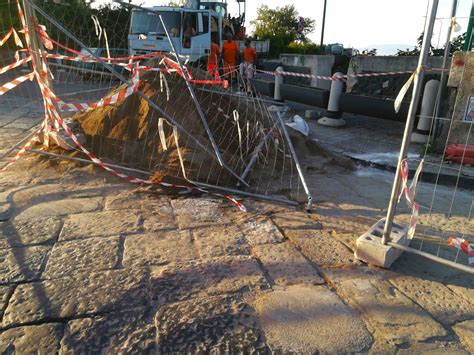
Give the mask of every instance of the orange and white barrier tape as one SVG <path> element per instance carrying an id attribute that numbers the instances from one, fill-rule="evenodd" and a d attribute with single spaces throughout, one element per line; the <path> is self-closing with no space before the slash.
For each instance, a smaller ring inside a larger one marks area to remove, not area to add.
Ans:
<path id="1" fill-rule="evenodd" d="M 24 145 L 10 162 L 0 170 L 0 172 L 4 172 L 5 171 L 12 165 L 18 161 L 31 147 L 34 143 L 39 141 L 40 139 L 40 134 L 43 128 L 43 124 L 35 133 L 34 131 L 33 137 Z"/>
<path id="2" fill-rule="evenodd" d="M 89 63 L 101 63 L 94 58 L 90 56 L 83 56 L 85 55 L 77 56 L 68 56 L 64 55 L 47 53 L 46 56 L 47 58 L 64 60 L 71 61 Z M 144 71 L 171 72 L 175 72 L 176 70 L 164 68 L 159 68 L 144 66 L 137 66 L 136 69 Z M 121 66 L 130 71 L 134 68 L 136 63 L 113 63 L 113 65 Z"/>
<path id="3" fill-rule="evenodd" d="M 100 166 L 107 171 L 114 175 L 132 183 L 150 185 L 159 185 L 165 187 L 179 189 L 183 189 L 205 193 L 211 196 L 221 197 L 232 202 L 242 211 L 246 212 L 246 209 L 244 205 L 231 196 L 212 192 L 193 186 L 187 186 L 167 183 L 160 181 L 156 181 L 146 180 L 129 176 L 119 172 L 111 168 L 105 164 L 93 154 L 85 148 L 60 116 L 55 107 L 50 96 L 51 91 L 39 79 L 40 88 L 41 88 L 49 109 L 52 114 L 54 119 L 57 120 L 66 133 L 73 141 L 79 149 L 91 159 L 91 161 Z"/>
<path id="4" fill-rule="evenodd" d="M 232 202 L 241 210 L 246 212 L 245 206 L 231 196 L 207 191 L 198 187 L 171 184 L 160 181 L 145 180 L 129 176 L 118 172 L 105 164 L 85 148 L 64 121 L 56 109 L 53 100 L 54 94 L 43 80 L 37 68 L 34 68 L 35 72 L 29 74 L 24 77 L 33 79 L 35 75 L 39 86 L 42 92 L 46 111 L 46 117 L 40 129 L 35 133 L 33 138 L 26 144 L 9 164 L 0 171 L 5 170 L 19 159 L 31 146 L 47 128 L 45 127 L 49 124 L 48 113 L 55 124 L 59 124 L 82 152 L 88 156 L 91 161 L 100 166 L 107 171 L 114 175 L 132 183 L 152 185 L 158 185 L 169 188 L 184 189 L 187 191 L 198 191 L 213 196 L 221 197 Z M 20 19 L 25 27 L 25 23 L 23 13 L 19 4 L 18 5 Z M 128 87 L 127 89 L 136 92 L 137 84 Z M 25 30 L 25 37 L 29 43 L 28 35 Z M 32 65 L 35 65 L 34 60 Z M 14 80 L 19 80 L 21 77 Z M 46 64 L 42 63 L 44 67 Z M 136 77 L 138 80 L 138 73 Z"/>
<path id="5" fill-rule="evenodd" d="M 339 77 L 333 76 L 324 76 L 308 74 L 292 72 L 284 71 L 271 71 L 257 70 L 257 72 L 263 73 L 276 76 L 280 75 L 283 76 L 290 76 L 308 78 L 315 79 L 332 81 L 339 80 L 347 80 L 348 78 L 371 77 L 385 76 L 407 74 L 412 74 L 412 71 L 389 72 L 377 73 L 367 73 L 346 75 L 338 76 Z"/>
<path id="6" fill-rule="evenodd" d="M 448 245 L 457 248 L 467 254 L 468 258 L 468 262 L 469 266 L 474 267 L 474 248 L 469 245 L 468 241 L 462 238 L 454 237 L 449 237 L 448 241 Z"/>
<path id="7" fill-rule="evenodd" d="M 108 57 L 99 57 L 100 60 L 105 61 L 125 61 L 143 59 L 157 57 L 166 57 L 162 52 L 153 52 L 146 54 L 133 56 L 123 57 L 114 57 L 116 58 Z M 49 41 L 55 45 L 65 50 L 78 56 L 86 57 L 88 56 L 80 52 L 63 45 L 61 43 L 50 38 L 45 31 L 42 31 L 37 29 L 37 31 L 43 42 L 44 40 Z M 96 62 L 100 61 L 96 59 L 92 56 L 89 56 L 89 58 L 94 58 Z"/>
<path id="8" fill-rule="evenodd" d="M 22 59 L 16 61 L 16 62 L 6 66 L 0 68 L 0 74 L 2 74 L 21 65 L 31 61 L 31 56 L 29 56 Z"/>
<path id="9" fill-rule="evenodd" d="M 73 112 L 82 111 L 88 110 L 113 104 L 120 102 L 134 93 L 137 92 L 140 83 L 138 70 L 134 70 L 134 75 L 132 79 L 132 85 L 110 96 L 106 97 L 95 103 L 67 103 L 63 101 L 59 98 L 52 92 L 48 92 L 48 95 L 50 95 L 52 100 L 58 104 L 61 110 L 65 110 Z M 49 91 L 48 87 L 44 89 Z"/>
<path id="10" fill-rule="evenodd" d="M 161 52 L 155 52 L 149 54 L 134 56 L 114 58 L 108 57 L 99 57 L 100 60 L 107 61 L 130 61 L 147 58 L 158 57 L 162 58 L 162 61 L 167 65 L 168 69 L 178 72 L 181 77 L 185 78 L 184 74 L 182 73 L 180 65 L 176 62 L 169 58 Z M 45 46 L 49 46 L 50 43 L 54 43 L 57 46 L 77 55 L 76 59 L 71 59 L 72 57 L 67 56 L 60 58 L 60 55 L 52 55 L 51 58 L 81 61 L 92 60 L 96 62 L 100 62 L 96 58 L 89 56 L 84 56 L 84 54 L 63 45 L 57 41 L 51 39 L 43 28 L 37 25 L 37 32 L 45 44 Z M 194 84 L 209 85 L 223 85 L 224 87 L 228 87 L 228 82 L 224 80 L 198 80 L 194 79 L 188 69 L 184 67 L 185 70 L 190 83 Z M 129 68 L 130 64 L 120 63 L 114 63 L 115 65 L 119 65 Z M 148 66 L 147 70 L 155 70 L 155 68 L 149 68 Z M 162 71 L 158 69 L 157 71 Z"/>
<path id="11" fill-rule="evenodd" d="M 28 80 L 30 80 L 30 81 L 34 79 L 34 72 L 18 77 L 12 81 L 8 83 L 7 83 L 0 87 L 0 96 L 4 94 L 10 90 L 14 88 L 20 84 Z"/>
<path id="12" fill-rule="evenodd" d="M 16 45 L 19 47 L 23 48 L 23 46 L 22 42 L 15 29 L 13 28 L 11 28 L 5 36 L 1 39 L 0 40 L 0 46 L 4 46 L 2 45 L 13 35 L 14 40 Z"/>
<path id="13" fill-rule="evenodd" d="M 45 48 L 50 50 L 53 49 L 53 43 L 46 31 L 46 27 L 43 25 L 37 25 L 36 27 L 36 31 L 39 33 L 42 38 L 43 43 L 45 47 Z"/>
<path id="14" fill-rule="evenodd" d="M 401 170 L 402 188 L 399 198 L 399 201 L 402 195 L 405 196 L 407 203 L 412 209 L 411 217 L 410 217 L 408 234 L 407 235 L 408 239 L 413 239 L 415 232 L 419 214 L 420 209 L 420 205 L 415 199 L 417 185 L 424 163 L 424 159 L 421 160 L 417 169 L 411 185 L 408 188 L 408 174 L 409 176 L 408 165 L 406 158 L 402 162 Z"/>

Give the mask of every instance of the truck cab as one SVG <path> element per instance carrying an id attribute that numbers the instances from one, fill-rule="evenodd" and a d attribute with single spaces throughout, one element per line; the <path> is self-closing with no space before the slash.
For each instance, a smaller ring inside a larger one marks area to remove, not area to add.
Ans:
<path id="1" fill-rule="evenodd" d="M 184 6 L 180 7 L 160 6 L 148 8 L 136 8 L 132 10 L 130 30 L 128 37 L 130 55 L 144 54 L 157 51 L 164 52 L 171 52 L 171 47 L 159 17 L 161 15 L 178 54 L 188 57 L 191 62 L 199 62 L 206 59 L 210 51 L 212 41 L 221 47 L 226 34 L 230 33 L 238 40 L 240 50 L 244 47 L 243 38 L 245 34 L 245 29 L 243 25 L 245 21 L 245 12 L 241 13 L 236 17 L 231 17 L 227 10 L 227 1 L 188 0 Z M 252 44 L 258 53 L 268 53 L 269 47 L 269 41 L 258 43 L 254 41 Z M 240 10 L 240 3 L 244 4 L 245 10 L 245 0 L 237 0 Z"/>
<path id="2" fill-rule="evenodd" d="M 169 7 L 153 7 L 150 12 L 136 9 L 132 9 L 132 14 L 130 32 L 128 37 L 129 41 L 129 48 L 131 55 L 142 54 L 159 51 L 168 52 L 172 50 L 163 27 L 159 18 L 159 14 L 161 15 L 172 40 L 179 54 L 189 57 L 190 61 L 195 62 L 208 55 L 210 51 L 211 39 L 220 46 L 222 36 L 221 32 L 222 24 L 222 16 L 219 16 L 215 11 L 206 9 L 196 9 Z"/>

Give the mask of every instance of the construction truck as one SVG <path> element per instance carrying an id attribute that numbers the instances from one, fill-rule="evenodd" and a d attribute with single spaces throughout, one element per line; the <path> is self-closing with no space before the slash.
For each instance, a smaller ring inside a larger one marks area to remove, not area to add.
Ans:
<path id="1" fill-rule="evenodd" d="M 136 55 L 159 51 L 164 52 L 171 52 L 171 46 L 164 27 L 159 18 L 160 14 L 178 54 L 189 58 L 191 62 L 205 61 L 210 52 L 211 41 L 221 46 L 227 35 L 231 34 L 239 45 L 240 51 L 244 48 L 245 26 L 245 0 L 236 0 L 239 6 L 239 15 L 232 18 L 229 13 L 227 0 L 216 1 L 196 0 L 188 0 L 183 7 L 165 6 L 157 6 L 149 8 L 134 8 L 132 12 L 129 36 L 128 37 L 130 55 Z M 262 56 L 268 53 L 270 44 L 268 41 L 252 41 L 252 47 Z M 243 3 L 243 11 L 240 10 Z"/>

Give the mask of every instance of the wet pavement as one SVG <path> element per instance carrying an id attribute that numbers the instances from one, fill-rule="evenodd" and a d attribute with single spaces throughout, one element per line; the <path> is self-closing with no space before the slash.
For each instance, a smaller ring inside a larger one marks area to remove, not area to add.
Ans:
<path id="1" fill-rule="evenodd" d="M 325 127 L 317 124 L 317 120 L 307 120 L 314 138 L 325 147 L 331 150 L 345 155 L 362 164 L 389 171 L 395 171 L 400 150 L 405 124 L 400 122 L 352 114 L 344 114 L 343 118 L 347 123 L 346 127 L 338 128 Z M 427 146 L 411 143 L 407 155 L 410 171 L 412 175 L 423 157 L 425 157 L 422 180 L 432 182 L 438 182 L 445 185 L 452 185 L 459 184 L 464 188 L 474 188 L 474 167 L 451 162 L 443 161 L 442 155 L 425 151 Z M 294 109 L 302 113 L 300 105 L 294 105 Z"/>

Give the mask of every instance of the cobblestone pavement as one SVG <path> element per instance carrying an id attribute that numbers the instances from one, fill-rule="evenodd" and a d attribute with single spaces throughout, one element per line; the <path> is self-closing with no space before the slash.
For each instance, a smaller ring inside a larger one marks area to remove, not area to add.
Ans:
<path id="1" fill-rule="evenodd" d="M 225 201 L 196 196 L 173 196 L 127 184 L 95 168 L 73 166 L 63 161 L 47 160 L 28 155 L 0 177 L 0 353 L 189 353 L 202 352 L 225 353 L 308 353 L 312 352 L 335 353 L 359 352 L 382 353 L 446 352 L 459 354 L 474 352 L 474 278 L 409 255 L 403 255 L 389 271 L 370 267 L 354 259 L 352 250 L 355 239 L 382 215 L 390 185 L 390 174 L 371 172 L 370 180 L 362 173 L 307 173 L 317 202 L 311 215 L 296 209 L 250 200 L 243 200 L 250 213 L 243 213 Z"/>

